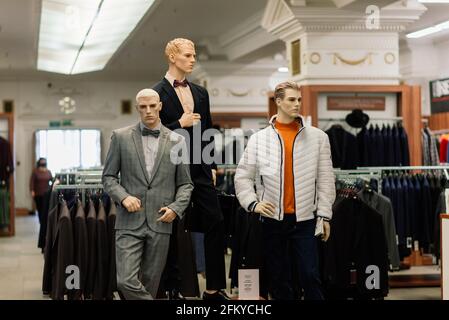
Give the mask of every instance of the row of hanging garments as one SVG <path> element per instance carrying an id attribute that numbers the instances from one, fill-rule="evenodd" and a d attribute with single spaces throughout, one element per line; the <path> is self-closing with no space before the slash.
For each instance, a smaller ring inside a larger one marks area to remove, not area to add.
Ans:
<path id="1" fill-rule="evenodd" d="M 370 125 L 369 128 L 363 127 L 356 136 L 345 130 L 340 124 L 335 124 L 325 132 L 328 134 L 331 147 L 333 166 L 334 168 L 349 169 L 354 169 L 358 167 L 389 166 L 406 166 L 410 165 L 408 138 L 406 131 L 400 122 L 394 125 L 383 124 L 382 127 Z"/>
<path id="2" fill-rule="evenodd" d="M 101 300 L 114 298 L 114 294 L 117 290 L 116 277 L 115 242 L 115 231 L 116 209 L 115 205 L 108 196 L 100 191 L 92 193 L 87 193 L 85 203 L 83 203 L 78 192 L 71 190 L 53 191 L 50 200 L 48 222 L 44 255 L 44 266 L 42 290 L 44 294 L 49 294 L 52 299 L 59 300 L 75 300 L 90 299 Z M 69 266 L 73 265 L 79 267 L 79 289 L 73 289 L 67 288 L 67 270 L 74 272 Z"/>
<path id="3" fill-rule="evenodd" d="M 13 169 L 13 160 L 10 143 L 2 137 L 0 137 L 0 230 L 4 228 L 8 228 L 10 223 L 10 194 L 8 189 L 9 185 L 9 178 L 12 173 Z"/>
<path id="4" fill-rule="evenodd" d="M 438 207 L 439 198 L 446 184 L 446 180 L 441 174 L 433 173 L 424 174 L 391 173 L 382 179 L 382 193 L 392 201 L 395 217 L 395 221 L 401 258 L 408 256 L 411 252 L 412 248 L 421 248 L 427 253 L 435 253 L 435 239 L 440 236 L 436 233 L 440 211 Z"/>
<path id="5" fill-rule="evenodd" d="M 394 238 L 395 232 L 394 220 L 390 200 L 378 194 L 367 184 L 352 184 L 344 183 L 338 185 L 336 201 L 333 206 L 333 217 L 331 221 L 331 234 L 329 240 L 323 244 L 322 261 L 322 277 L 327 299 L 381 299 L 388 295 L 388 274 L 389 264 L 398 264 L 397 249 Z M 379 276 L 377 286 L 372 288 L 366 285 L 369 277 L 372 273 L 371 266 L 376 266 Z"/>

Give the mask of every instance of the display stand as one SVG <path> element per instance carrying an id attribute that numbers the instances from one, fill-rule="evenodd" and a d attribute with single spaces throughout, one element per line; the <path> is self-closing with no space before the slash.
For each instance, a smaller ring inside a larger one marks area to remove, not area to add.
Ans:
<path id="1" fill-rule="evenodd" d="M 15 163 L 14 160 L 14 121 L 13 114 L 9 113 L 0 113 L 0 120 L 1 124 L 0 129 L 0 133 L 2 137 L 9 141 L 11 149 L 13 156 L 13 163 Z M 9 178 L 8 184 L 10 185 L 8 189 L 10 197 L 10 212 L 9 214 L 10 218 L 8 230 L 4 231 L 0 230 L 0 237 L 9 236 L 15 236 L 15 210 L 14 177 L 14 173 L 12 173 Z"/>

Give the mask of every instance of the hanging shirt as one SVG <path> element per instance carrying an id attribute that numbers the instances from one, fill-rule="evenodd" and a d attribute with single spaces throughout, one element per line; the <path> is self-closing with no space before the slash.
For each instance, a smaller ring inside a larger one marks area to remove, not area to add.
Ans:
<path id="1" fill-rule="evenodd" d="M 148 176 L 151 180 L 152 171 L 154 166 L 157 153 L 159 144 L 159 137 L 157 138 L 153 136 L 149 135 L 147 136 L 142 136 L 142 141 L 145 160 L 146 168 L 148 175 Z M 159 122 L 158 126 L 151 130 L 160 130 L 161 128 L 161 122 Z M 146 126 L 141 122 L 140 123 L 140 127 L 142 131 L 144 127 Z"/>
<path id="2" fill-rule="evenodd" d="M 165 77 L 172 86 L 174 89 L 180 101 L 182 106 L 185 113 L 192 113 L 194 109 L 194 101 L 192 93 L 188 84 L 186 87 L 180 86 L 174 87 L 174 81 L 177 79 L 167 72 L 165 76 Z M 184 82 L 185 79 L 180 80 Z"/>
<path id="3" fill-rule="evenodd" d="M 447 162 L 447 151 L 448 147 L 449 135 L 442 135 L 440 139 L 440 162 L 443 163 Z"/>
<path id="4" fill-rule="evenodd" d="M 298 132 L 299 128 L 299 124 L 295 121 L 288 124 L 284 124 L 277 121 L 276 120 L 275 125 L 276 129 L 278 130 L 283 140 L 284 148 L 285 159 L 284 164 L 284 210 L 285 214 L 293 214 L 296 212 L 295 207 L 294 178 L 293 167 L 293 149 L 294 141 L 295 137 Z"/>

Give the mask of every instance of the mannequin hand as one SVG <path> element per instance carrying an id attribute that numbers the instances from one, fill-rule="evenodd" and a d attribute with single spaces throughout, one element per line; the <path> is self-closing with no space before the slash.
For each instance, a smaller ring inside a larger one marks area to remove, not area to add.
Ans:
<path id="1" fill-rule="evenodd" d="M 141 200 L 137 198 L 132 196 L 128 196 L 122 201 L 122 205 L 126 208 L 129 213 L 130 211 L 130 213 L 139 211 L 141 208 Z"/>
<path id="2" fill-rule="evenodd" d="M 171 223 L 176 217 L 176 213 L 171 209 L 167 207 L 162 207 L 159 211 L 160 214 L 162 211 L 166 211 L 165 212 L 161 217 L 156 220 L 160 222 Z"/>
<path id="3" fill-rule="evenodd" d="M 329 239 L 330 235 L 330 223 L 327 221 L 323 221 L 323 226 L 324 232 L 322 236 L 321 237 L 322 241 L 326 242 Z"/>
<path id="4" fill-rule="evenodd" d="M 261 214 L 261 215 L 270 217 L 274 216 L 275 212 L 275 206 L 271 203 L 264 201 L 262 201 L 257 204 L 254 210 L 254 212 Z"/>
<path id="5" fill-rule="evenodd" d="M 216 186 L 216 178 L 217 170 L 213 169 L 210 171 L 212 171 L 212 175 L 213 181 L 214 186 Z"/>
<path id="6" fill-rule="evenodd" d="M 200 114 L 196 113 L 183 113 L 182 117 L 179 120 L 180 124 L 182 128 L 191 127 L 197 123 L 201 118 Z"/>

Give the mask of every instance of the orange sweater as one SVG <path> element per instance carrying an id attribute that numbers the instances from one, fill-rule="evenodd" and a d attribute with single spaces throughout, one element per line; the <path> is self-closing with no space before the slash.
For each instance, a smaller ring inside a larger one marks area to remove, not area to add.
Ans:
<path id="1" fill-rule="evenodd" d="M 295 137 L 298 132 L 299 128 L 299 124 L 294 120 L 291 124 L 286 124 L 275 122 L 275 127 L 279 132 L 283 140 L 285 157 L 284 161 L 284 214 L 294 214 L 296 210 L 295 209 L 294 176 L 293 173 L 293 149 L 294 141 Z"/>

